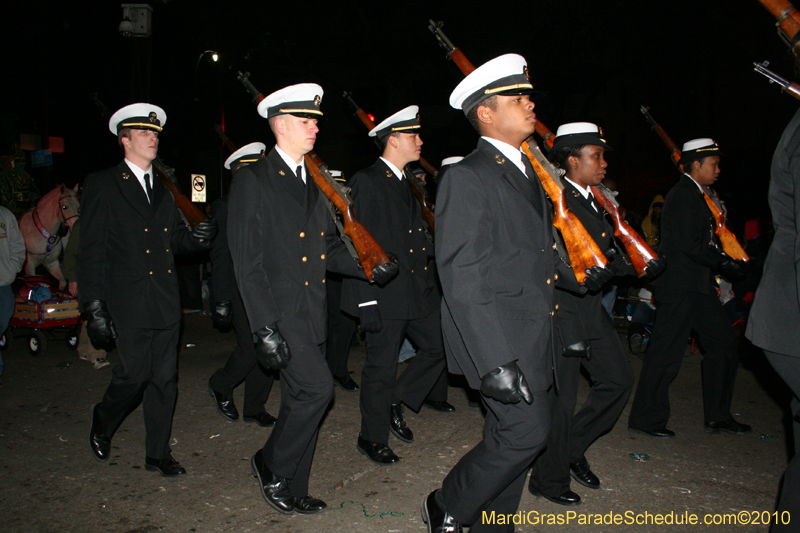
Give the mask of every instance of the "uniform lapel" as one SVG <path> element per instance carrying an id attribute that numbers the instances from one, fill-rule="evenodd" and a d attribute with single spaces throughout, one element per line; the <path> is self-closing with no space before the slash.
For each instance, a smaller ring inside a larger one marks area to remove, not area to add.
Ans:
<path id="1" fill-rule="evenodd" d="M 534 185 L 528 178 L 514 163 L 510 161 L 495 147 L 490 143 L 481 138 L 482 148 L 493 162 L 499 167 L 502 178 L 518 193 L 530 203 L 541 217 L 543 213 L 541 203 Z M 531 176 L 535 178 L 532 168 L 530 168 Z"/>
<path id="2" fill-rule="evenodd" d="M 118 166 L 115 175 L 115 179 L 120 190 L 126 200 L 145 220 L 149 220 L 152 214 L 151 207 L 144 190 L 134 173 L 123 160 Z"/>
<path id="3" fill-rule="evenodd" d="M 152 194 L 153 198 L 151 200 L 151 211 L 154 212 L 156 211 L 161 202 L 164 197 L 166 189 L 160 179 L 153 174 L 151 177 L 152 181 Z"/>
<path id="4" fill-rule="evenodd" d="M 380 168 L 379 172 L 388 184 L 390 189 L 401 198 L 408 205 L 410 205 L 410 200 L 409 196 L 411 193 L 408 184 L 397 178 L 400 178 L 395 175 L 394 171 L 381 159 L 377 160 Z"/>
<path id="5" fill-rule="evenodd" d="M 304 162 L 304 168 L 307 181 L 305 189 L 306 196 L 305 201 L 305 212 L 304 225 L 307 223 L 309 218 L 313 212 L 319 196 L 320 192 L 319 188 L 316 184 L 308 171 L 307 167 Z"/>
<path id="6" fill-rule="evenodd" d="M 279 188 L 283 189 L 302 207 L 306 207 L 306 196 L 307 192 L 300 181 L 295 175 L 295 169 L 290 169 L 286 164 L 282 157 L 278 153 L 274 147 L 267 156 L 273 165 L 277 170 L 277 175 L 269 177 L 277 182 Z"/>

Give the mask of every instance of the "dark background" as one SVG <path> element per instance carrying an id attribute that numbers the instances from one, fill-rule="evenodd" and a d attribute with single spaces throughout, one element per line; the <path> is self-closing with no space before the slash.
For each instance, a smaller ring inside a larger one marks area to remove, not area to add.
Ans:
<path id="1" fill-rule="evenodd" d="M 123 12 L 118 2 L 49 2 L 47 9 L 34 2 L 5 9 L 3 107 L 0 117 L 0 154 L 8 154 L 21 133 L 64 137 L 65 153 L 53 155 L 52 167 L 28 168 L 43 193 L 57 183 L 76 184 L 89 172 L 118 163 L 122 153 L 90 95 L 94 92 L 112 111 L 135 101 L 148 101 L 165 108 L 168 118 L 159 153 L 164 162 L 174 167 L 185 192 L 192 172 L 209 176 L 209 202 L 228 188 L 230 177 L 220 164 L 229 154 L 213 129 L 224 114 L 226 133 L 237 146 L 260 140 L 271 147 L 275 140 L 236 76 L 238 70 L 251 72 L 251 81 L 265 95 L 292 83 L 317 82 L 325 88 L 321 129 L 315 150 L 330 166 L 350 174 L 372 163 L 377 151 L 341 94 L 346 90 L 378 121 L 410 104 L 420 105 L 423 124 L 423 156 L 437 168 L 444 157 L 469 154 L 477 139 L 461 112 L 448 107 L 449 94 L 463 76 L 427 28 L 428 19 L 445 21 L 444 32 L 475 66 L 504 53 L 515 52 L 527 57 L 533 82 L 547 95 L 537 101 L 536 114 L 553 132 L 562 123 L 587 120 L 601 125 L 614 151 L 608 154 L 609 176 L 617 182 L 622 204 L 644 215 L 654 194 L 666 193 L 678 175 L 661 140 L 651 130 L 638 108 L 645 104 L 678 146 L 695 137 L 713 137 L 725 153 L 716 187 L 729 206 L 732 229 L 739 231 L 747 218 L 767 215 L 766 197 L 772 151 L 799 103 L 752 70 L 752 62 L 769 59 L 773 71 L 792 79 L 794 61 L 774 30 L 774 19 L 757 0 L 629 1 L 538 0 L 526 3 L 478 2 L 380 2 L 357 0 L 306 2 L 152 0 L 152 38 L 122 38 L 117 31 Z M 214 64 L 204 50 L 216 50 L 221 58 Z"/>

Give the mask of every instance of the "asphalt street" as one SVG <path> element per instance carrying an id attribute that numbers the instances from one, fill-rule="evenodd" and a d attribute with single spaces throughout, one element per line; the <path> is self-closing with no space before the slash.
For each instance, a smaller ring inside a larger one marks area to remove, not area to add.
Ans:
<path id="1" fill-rule="evenodd" d="M 415 442 L 407 445 L 390 436 L 390 445 L 402 460 L 387 468 L 371 463 L 355 449 L 359 425 L 358 394 L 336 389 L 336 397 L 322 425 L 310 480 L 310 494 L 328 502 L 329 510 L 316 516 L 280 515 L 263 502 L 248 461 L 272 431 L 250 424 L 228 422 L 218 414 L 207 391 L 208 378 L 226 359 L 234 345 L 234 334 L 213 330 L 209 318 L 199 315 L 185 318 L 179 360 L 179 395 L 172 432 L 173 455 L 188 469 L 188 476 L 172 480 L 144 470 L 144 432 L 140 407 L 130 415 L 114 437 L 110 462 L 97 463 L 88 448 L 89 410 L 102 397 L 113 367 L 95 370 L 62 341 L 51 339 L 46 353 L 34 358 L 28 353 L 25 330 L 15 330 L 16 339 L 4 355 L 5 369 L 0 390 L 0 530 L 7 532 L 169 532 L 268 531 L 292 533 L 377 532 L 426 532 L 420 513 L 420 500 L 440 483 L 454 463 L 481 439 L 482 410 L 468 406 L 465 392 L 451 379 L 450 400 L 458 409 L 449 415 L 424 408 L 419 414 L 406 410 L 408 423 L 415 433 Z M 757 350 L 744 348 L 733 403 L 735 418 L 754 427 L 752 435 L 706 434 L 703 429 L 700 354 L 687 353 L 687 358 L 671 390 L 672 416 L 669 427 L 678 434 L 675 439 L 657 439 L 627 432 L 628 405 L 615 429 L 592 446 L 586 456 L 602 482 L 600 490 L 589 490 L 574 482 L 571 488 L 585 498 L 581 506 L 566 508 L 524 493 L 520 507 L 525 523 L 517 526 L 517 532 L 706 531 L 768 531 L 763 522 L 771 516 L 791 440 L 787 435 L 786 391 Z M 357 382 L 364 359 L 363 344 L 351 351 L 350 367 Z M 281 388 L 277 381 L 266 408 L 277 416 Z M 632 355 L 628 356 L 637 376 L 642 362 Z M 675 525 L 694 516 L 698 525 Z M 243 392 L 240 386 L 234 396 L 240 406 Z M 588 390 L 588 382 L 582 385 L 580 403 Z M 660 518 L 674 523 L 658 525 L 653 522 Z M 113 351 L 108 360 L 119 363 Z"/>

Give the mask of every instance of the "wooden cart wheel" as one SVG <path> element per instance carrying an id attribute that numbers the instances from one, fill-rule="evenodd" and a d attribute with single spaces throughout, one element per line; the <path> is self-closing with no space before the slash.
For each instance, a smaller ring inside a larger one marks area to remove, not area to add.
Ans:
<path id="1" fill-rule="evenodd" d="M 44 333 L 39 330 L 35 330 L 29 339 L 28 347 L 31 355 L 36 356 L 42 355 L 46 352 L 47 346 L 47 339 Z"/>
<path id="2" fill-rule="evenodd" d="M 78 343 L 79 343 L 80 325 L 69 330 L 68 334 L 66 339 L 68 348 L 73 350 L 77 349 Z"/>
<path id="3" fill-rule="evenodd" d="M 6 351 L 12 344 L 13 340 L 13 336 L 10 327 L 0 336 L 0 351 Z"/>

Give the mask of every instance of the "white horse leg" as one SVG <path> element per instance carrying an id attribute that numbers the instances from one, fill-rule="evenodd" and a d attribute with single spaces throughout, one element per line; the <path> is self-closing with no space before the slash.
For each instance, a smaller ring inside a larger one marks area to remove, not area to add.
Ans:
<path id="1" fill-rule="evenodd" d="M 26 252 L 26 259 L 23 268 L 24 272 L 26 276 L 31 276 L 35 275 L 36 268 L 40 263 L 41 261 L 38 254 L 33 254 L 30 252 Z"/>
<path id="2" fill-rule="evenodd" d="M 58 287 L 61 291 L 66 289 L 66 281 L 61 271 L 60 263 L 57 258 L 59 256 L 55 256 L 54 260 L 46 262 L 44 265 L 49 272 L 58 282 Z M 53 250 L 55 253 L 55 248 Z"/>

